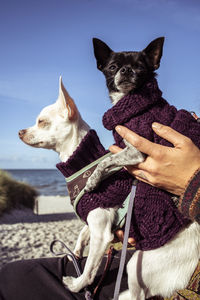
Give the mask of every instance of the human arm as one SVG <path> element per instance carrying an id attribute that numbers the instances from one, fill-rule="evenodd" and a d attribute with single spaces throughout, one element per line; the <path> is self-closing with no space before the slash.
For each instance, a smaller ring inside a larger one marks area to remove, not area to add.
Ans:
<path id="1" fill-rule="evenodd" d="M 200 214 L 200 199 L 195 198 L 195 205 L 193 204 L 194 198 L 189 199 L 185 199 L 184 195 L 187 189 L 188 183 L 193 175 L 200 166 L 200 151 L 193 143 L 190 139 L 177 132 L 171 128 L 157 123 L 153 123 L 152 127 L 155 133 L 172 143 L 175 147 L 167 147 L 153 143 L 122 126 L 117 126 L 116 131 L 124 138 L 139 150 L 147 155 L 145 161 L 135 166 L 127 166 L 128 171 L 138 179 L 149 184 L 166 190 L 176 195 L 181 196 L 180 198 L 185 203 L 178 207 L 186 216 L 190 215 L 191 206 L 193 212 L 191 216 L 192 219 L 196 219 Z M 111 146 L 110 149 L 113 153 L 118 153 L 121 149 L 115 146 Z M 199 184 L 199 188 L 193 197 L 199 197 L 198 191 L 200 188 L 200 181 Z M 183 206 L 188 208 L 188 212 L 181 210 Z"/>

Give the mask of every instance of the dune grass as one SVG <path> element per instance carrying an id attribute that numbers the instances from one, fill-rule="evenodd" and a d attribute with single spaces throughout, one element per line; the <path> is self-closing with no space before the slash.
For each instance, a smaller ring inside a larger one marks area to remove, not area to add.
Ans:
<path id="1" fill-rule="evenodd" d="M 33 209 L 35 197 L 37 196 L 37 192 L 34 188 L 27 184 L 22 182 L 19 182 L 13 179 L 6 171 L 0 170 L 0 214 L 13 208 L 19 208 L 25 206 L 25 207 Z"/>

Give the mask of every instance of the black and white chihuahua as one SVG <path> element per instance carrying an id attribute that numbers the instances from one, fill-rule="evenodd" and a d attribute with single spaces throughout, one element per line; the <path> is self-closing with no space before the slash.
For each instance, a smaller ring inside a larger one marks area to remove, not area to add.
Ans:
<path id="1" fill-rule="evenodd" d="M 110 98 L 113 105 L 114 105 L 122 98 L 130 92 L 133 92 L 140 88 L 147 80 L 155 75 L 155 71 L 159 68 L 163 50 L 164 37 L 160 37 L 151 42 L 143 51 L 137 52 L 133 51 L 123 52 L 115 52 L 108 47 L 103 41 L 95 38 L 93 40 L 94 52 L 97 62 L 97 67 L 105 76 Z M 126 147 L 121 152 L 108 157 L 100 163 L 92 175 L 88 180 L 85 189 L 88 192 L 94 189 L 105 175 L 113 168 L 116 166 L 124 166 L 130 164 L 131 161 L 133 165 L 142 162 L 144 158 L 143 154 L 126 141 L 124 140 Z"/>
<path id="2" fill-rule="evenodd" d="M 200 226 L 195 222 L 181 231 L 172 239 L 163 246 L 149 251 L 137 251 L 130 260 L 127 266 L 129 290 L 122 293 L 119 298 L 120 300 L 143 299 L 155 295 L 160 295 L 164 297 L 169 297 L 176 290 L 185 288 L 191 276 L 194 271 L 200 257 Z M 144 50 L 137 52 L 115 52 L 108 47 L 105 43 L 98 39 L 93 38 L 94 52 L 97 62 L 97 67 L 105 76 L 110 98 L 113 105 L 115 105 L 125 96 L 130 93 L 134 93 L 139 89 L 150 79 L 156 75 L 155 71 L 159 68 L 163 50 L 164 38 L 160 37 L 151 42 Z M 90 191 L 96 187 L 103 176 L 107 174 L 110 169 L 117 166 L 123 166 L 131 164 L 136 164 L 144 160 L 144 155 L 124 140 L 126 146 L 121 152 L 112 155 L 101 162 L 87 182 L 85 190 Z"/>

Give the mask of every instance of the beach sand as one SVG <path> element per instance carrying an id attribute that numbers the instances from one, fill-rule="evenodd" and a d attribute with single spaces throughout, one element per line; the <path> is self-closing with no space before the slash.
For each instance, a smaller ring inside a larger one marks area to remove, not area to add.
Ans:
<path id="1" fill-rule="evenodd" d="M 64 201 L 58 197 L 44 197 L 46 198 L 40 197 L 38 206 L 42 208 L 39 215 L 35 214 L 31 209 L 24 208 L 18 209 L 14 209 L 8 213 L 4 213 L 0 218 L 0 268 L 5 264 L 16 260 L 37 258 L 44 257 L 49 257 L 53 256 L 50 251 L 50 245 L 53 240 L 56 239 L 62 240 L 72 251 L 73 249 L 79 233 L 84 224 L 76 216 L 71 206 L 69 206 L 69 201 Z M 46 201 L 46 210 L 45 208 L 44 201 Z"/>

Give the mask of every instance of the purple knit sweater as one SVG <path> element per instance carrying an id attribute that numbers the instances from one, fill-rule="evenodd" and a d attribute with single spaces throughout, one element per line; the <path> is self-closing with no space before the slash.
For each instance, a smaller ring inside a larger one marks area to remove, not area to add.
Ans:
<path id="1" fill-rule="evenodd" d="M 131 186 L 132 186 L 133 178 L 127 171 L 121 170 L 110 177 L 101 182 L 97 189 L 89 193 L 85 193 L 78 203 L 77 208 L 77 213 L 86 223 L 87 219 L 88 213 L 92 210 L 99 207 L 103 208 L 116 207 L 117 205 L 121 207 L 124 201 L 130 192 Z M 61 163 L 57 164 L 57 167 L 62 173 L 66 178 L 70 176 L 87 165 L 96 160 L 107 153 L 108 153 L 102 145 L 95 131 L 94 130 L 90 130 L 81 142 L 78 147 L 69 159 L 65 163 Z"/>
<path id="2" fill-rule="evenodd" d="M 117 145 L 121 147 L 125 146 L 122 139 L 114 129 L 116 125 L 122 124 L 139 134 L 157 143 L 170 146 L 170 144 L 155 134 L 151 127 L 152 122 L 156 121 L 170 126 L 180 132 L 190 137 L 197 146 L 200 147 L 200 124 L 196 122 L 189 112 L 182 110 L 178 111 L 175 107 L 171 106 L 162 98 L 162 94 L 157 85 L 156 79 L 152 79 L 141 89 L 136 93 L 127 95 L 123 98 L 114 106 L 105 113 L 103 117 L 103 124 L 107 129 L 112 130 Z M 136 239 L 137 245 L 137 249 L 146 250 L 150 250 L 162 246 L 172 238 L 185 226 L 190 222 L 182 216 L 171 199 L 171 195 L 164 191 L 153 187 L 139 181 L 137 187 L 131 226 L 130 235 Z M 113 207 L 117 205 L 121 206 L 124 199 L 130 191 L 132 180 L 126 171 L 120 171 L 108 179 L 102 182 L 98 188 L 92 192 L 84 195 L 78 205 L 78 213 L 86 220 L 88 212 L 97 207 Z M 60 163 L 57 166 L 64 176 L 68 177 L 78 170 L 106 153 L 94 131 L 90 131 L 81 143 L 70 159 L 65 163 Z"/>

